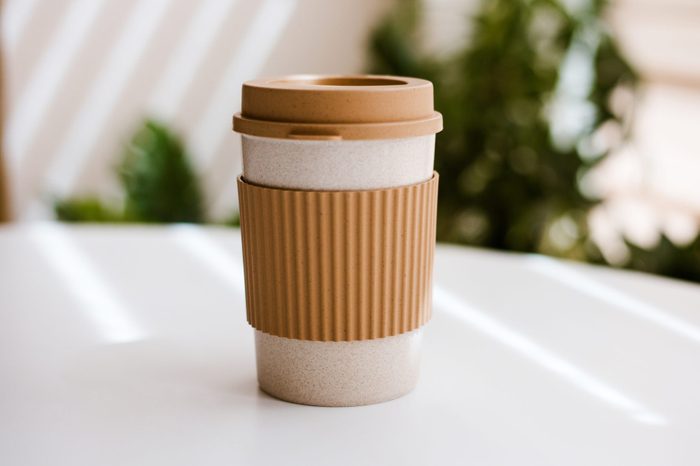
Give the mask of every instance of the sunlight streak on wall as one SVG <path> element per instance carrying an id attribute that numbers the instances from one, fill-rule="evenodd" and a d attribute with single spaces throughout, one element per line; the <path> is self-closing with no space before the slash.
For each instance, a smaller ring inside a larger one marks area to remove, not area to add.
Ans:
<path id="1" fill-rule="evenodd" d="M 234 7 L 236 0 L 208 0 L 196 4 L 197 11 L 191 20 L 188 28 L 183 32 L 159 83 L 155 86 L 151 108 L 157 118 L 170 119 L 176 115 L 190 86 L 197 76 L 199 68 L 207 53 L 212 47 L 218 32 Z"/>
<path id="2" fill-rule="evenodd" d="M 74 118 L 46 173 L 47 188 L 52 195 L 63 196 L 69 194 L 81 174 L 85 161 L 96 144 L 102 129 L 107 123 L 111 112 L 118 103 L 124 89 L 144 51 L 143 44 L 149 43 L 153 34 L 160 23 L 169 4 L 168 0 L 141 0 L 131 12 L 128 20 L 112 51 L 106 51 L 107 61 L 89 89 L 80 109 Z"/>
<path id="3" fill-rule="evenodd" d="M 32 73 L 30 80 L 13 106 L 13 112 L 9 114 L 8 128 L 6 133 L 9 150 L 8 154 L 16 175 L 23 155 L 25 155 L 32 141 L 41 136 L 38 131 L 44 117 L 50 109 L 50 105 L 56 94 L 77 53 L 84 44 L 88 32 L 104 3 L 102 0 L 77 0 L 70 3 L 70 8 L 63 16 L 59 27 L 54 35 L 48 39 L 37 67 Z"/>

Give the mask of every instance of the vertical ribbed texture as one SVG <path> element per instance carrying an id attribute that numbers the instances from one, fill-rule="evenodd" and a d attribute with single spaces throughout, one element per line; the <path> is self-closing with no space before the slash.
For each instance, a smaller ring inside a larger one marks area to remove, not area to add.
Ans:
<path id="1" fill-rule="evenodd" d="M 399 188 L 361 191 L 299 191 L 269 188 L 248 184 L 239 178 L 238 185 L 246 287 L 247 319 L 253 327 L 269 334 L 302 340 L 347 341 L 387 337 L 416 329 L 430 319 L 432 272 L 436 222 L 438 177 L 436 173 L 429 181 Z"/>

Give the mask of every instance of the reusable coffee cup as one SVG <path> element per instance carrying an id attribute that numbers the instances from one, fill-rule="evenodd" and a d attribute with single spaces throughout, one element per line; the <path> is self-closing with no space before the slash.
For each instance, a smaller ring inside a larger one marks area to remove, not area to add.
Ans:
<path id="1" fill-rule="evenodd" d="M 242 88 L 242 111 L 233 116 L 233 130 L 242 134 L 243 172 L 238 184 L 248 322 L 254 327 L 259 388 L 277 398 L 297 403 L 322 406 L 352 406 L 376 403 L 399 397 L 411 391 L 418 381 L 422 331 L 431 314 L 431 294 L 437 199 L 438 175 L 433 170 L 435 134 L 442 129 L 442 116 L 433 110 L 433 84 L 421 79 L 387 76 L 319 76 L 301 75 L 249 81 Z"/>

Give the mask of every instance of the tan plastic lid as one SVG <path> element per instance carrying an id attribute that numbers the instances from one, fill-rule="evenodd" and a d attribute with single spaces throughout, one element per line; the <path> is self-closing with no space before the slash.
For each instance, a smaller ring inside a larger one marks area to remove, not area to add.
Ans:
<path id="1" fill-rule="evenodd" d="M 233 116 L 233 129 L 237 132 L 250 135 L 277 138 L 321 140 L 341 139 L 345 140 L 401 138 L 433 134 L 442 130 L 442 115 L 433 109 L 433 87 L 431 82 L 415 78 L 373 75 L 342 76 L 338 75 L 296 75 L 290 76 L 249 81 L 244 83 L 242 91 L 242 111 Z"/>

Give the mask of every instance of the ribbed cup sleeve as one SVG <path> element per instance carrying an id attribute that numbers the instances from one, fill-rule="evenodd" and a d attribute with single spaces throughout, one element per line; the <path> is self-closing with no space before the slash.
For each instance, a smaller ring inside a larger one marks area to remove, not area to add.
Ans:
<path id="1" fill-rule="evenodd" d="M 326 341 L 351 341 L 387 337 L 413 330 L 428 322 L 431 312 L 431 293 L 437 205 L 438 174 L 428 181 L 398 188 L 355 191 L 306 191 L 270 188 L 251 184 L 239 177 L 238 185 L 246 291 L 247 319 L 254 328 L 269 334 L 296 339 Z"/>

